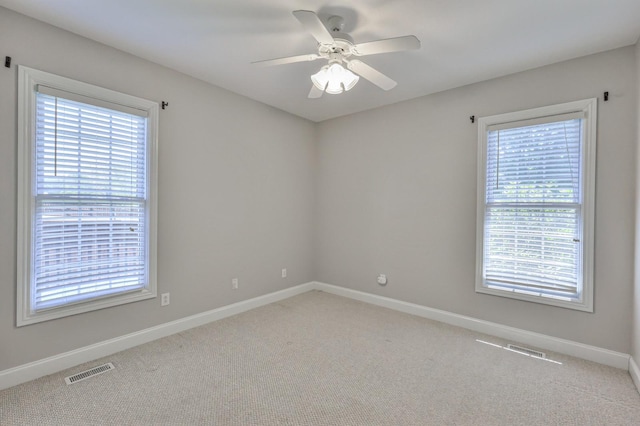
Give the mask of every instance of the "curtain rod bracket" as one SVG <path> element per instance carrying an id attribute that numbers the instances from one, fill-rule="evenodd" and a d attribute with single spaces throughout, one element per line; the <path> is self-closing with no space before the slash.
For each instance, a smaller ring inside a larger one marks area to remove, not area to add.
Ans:
<path id="1" fill-rule="evenodd" d="M 169 104 L 168 102 L 162 101 L 161 106 L 163 110 L 165 110 L 165 106 L 166 108 Z"/>
<path id="2" fill-rule="evenodd" d="M 5 59 L 5 66 L 6 68 L 10 68 L 11 66 L 11 62 L 12 58 L 10 56 L 6 56 Z"/>
<path id="3" fill-rule="evenodd" d="M 604 100 L 605 102 L 609 100 L 609 93 L 610 92 L 606 91 L 604 93 Z"/>
<path id="4" fill-rule="evenodd" d="M 475 115 L 473 115 L 469 117 L 471 122 L 471 123 L 475 123 Z"/>

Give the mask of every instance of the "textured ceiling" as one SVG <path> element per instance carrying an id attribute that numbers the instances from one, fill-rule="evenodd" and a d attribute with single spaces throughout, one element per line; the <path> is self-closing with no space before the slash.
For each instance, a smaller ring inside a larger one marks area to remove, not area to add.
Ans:
<path id="1" fill-rule="evenodd" d="M 492 78 L 635 43 L 640 35 L 640 0 L 358 0 L 346 2 L 299 0 L 266 1 L 252 0 L 0 0 L 0 5 L 86 37 L 117 48 L 307 119 L 319 121 L 385 105 Z M 313 10 L 322 18 L 340 14 L 345 20 L 344 31 L 351 35 L 357 43 L 412 34 L 421 39 L 422 49 L 359 58 L 398 82 L 394 90 L 384 91 L 363 79 L 349 92 L 338 95 L 325 95 L 319 99 L 308 99 L 310 76 L 327 62 L 319 60 L 264 68 L 251 65 L 252 61 L 317 52 L 316 43 L 290 12 L 297 9 Z"/>

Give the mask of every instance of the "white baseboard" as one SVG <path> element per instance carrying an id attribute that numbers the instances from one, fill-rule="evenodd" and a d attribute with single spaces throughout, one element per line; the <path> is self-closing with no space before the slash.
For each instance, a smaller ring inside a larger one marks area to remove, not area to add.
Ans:
<path id="1" fill-rule="evenodd" d="M 315 289 L 315 283 L 306 283 L 300 285 L 236 303 L 139 331 L 50 357 L 6 370 L 0 372 L 0 390 L 64 370 L 81 364 L 164 337 L 237 314 Z"/>
<path id="2" fill-rule="evenodd" d="M 5 389 L 47 375 L 164 337 L 291 297 L 312 290 L 318 290 L 406 313 L 453 325 L 479 332 L 596 362 L 627 370 L 640 391 L 640 371 L 637 365 L 629 355 L 596 347 L 460 315 L 407 302 L 318 282 L 310 282 L 251 299 L 236 303 L 98 343 L 6 370 L 0 372 L 0 390 Z"/>
<path id="3" fill-rule="evenodd" d="M 626 354 L 533 332 L 473 318 L 394 299 L 323 283 L 315 282 L 314 289 L 319 290 L 402 312 L 418 316 L 513 341 L 560 353 L 626 370 L 630 368 L 630 356 Z"/>
<path id="4" fill-rule="evenodd" d="M 635 362 L 633 357 L 630 357 L 629 362 L 629 372 L 638 392 L 640 393 L 640 369 L 637 363 Z"/>

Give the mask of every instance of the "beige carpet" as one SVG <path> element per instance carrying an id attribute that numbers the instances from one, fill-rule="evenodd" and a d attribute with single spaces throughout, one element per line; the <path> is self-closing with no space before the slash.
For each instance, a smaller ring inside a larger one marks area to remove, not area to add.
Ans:
<path id="1" fill-rule="evenodd" d="M 476 340 L 504 346 L 507 341 L 321 292 L 314 291 L 112 355 L 106 358 L 0 392 L 0 425 L 544 425 L 640 425 L 640 397 L 626 371 L 548 352 L 551 362 L 514 353 Z M 117 369 L 67 387 L 64 377 L 105 362 L 112 362 Z"/>

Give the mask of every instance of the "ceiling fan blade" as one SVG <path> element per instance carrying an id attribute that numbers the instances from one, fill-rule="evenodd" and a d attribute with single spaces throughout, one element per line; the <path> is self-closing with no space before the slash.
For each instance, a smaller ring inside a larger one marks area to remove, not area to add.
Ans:
<path id="1" fill-rule="evenodd" d="M 384 90 L 389 90 L 395 87 L 397 84 L 396 82 L 385 75 L 376 70 L 370 66 L 358 60 L 352 60 L 347 63 L 348 69 L 368 80 L 379 87 Z"/>
<path id="2" fill-rule="evenodd" d="M 292 12 L 293 14 L 318 42 L 322 44 L 333 44 L 334 40 L 330 33 L 315 13 L 307 10 L 297 10 Z"/>
<path id="3" fill-rule="evenodd" d="M 314 54 L 308 54 L 304 55 L 294 56 L 267 60 L 257 61 L 251 63 L 262 66 L 267 66 L 280 65 L 292 63 L 308 61 L 312 61 L 321 58 L 321 56 Z"/>
<path id="4" fill-rule="evenodd" d="M 319 89 L 314 85 L 312 85 L 311 89 L 308 95 L 308 98 L 314 99 L 316 98 L 320 98 L 323 94 L 325 92 Z"/>
<path id="5" fill-rule="evenodd" d="M 358 44 L 354 46 L 354 54 L 358 56 L 370 55 L 390 52 L 405 51 L 405 50 L 420 49 L 421 44 L 418 38 L 413 35 L 380 40 Z"/>

